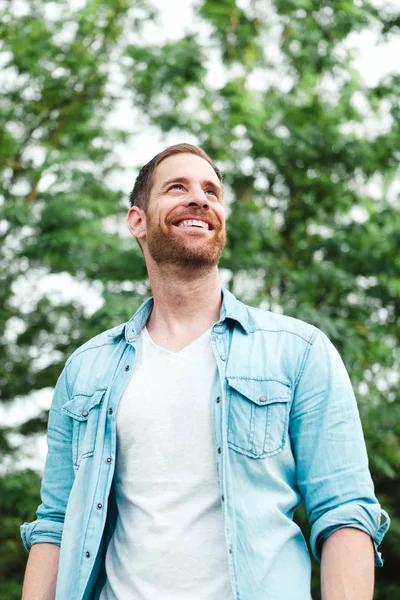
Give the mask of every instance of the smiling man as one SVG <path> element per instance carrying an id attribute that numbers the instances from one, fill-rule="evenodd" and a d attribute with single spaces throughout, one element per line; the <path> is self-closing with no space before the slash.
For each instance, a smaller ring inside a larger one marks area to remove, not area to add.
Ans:
<path id="1" fill-rule="evenodd" d="M 190 270 L 215 268 L 220 258 L 225 242 L 225 220 L 222 199 L 222 184 L 219 171 L 215 171 L 212 166 L 201 157 L 195 154 L 178 154 L 162 159 L 162 152 L 153 179 L 147 181 L 147 173 L 152 171 L 152 161 L 144 168 L 135 185 L 131 198 L 133 205 L 128 216 L 128 224 L 131 231 L 141 244 L 143 239 L 147 249 L 146 264 L 155 262 L 161 265 L 187 266 Z M 194 196 L 194 201 L 187 203 L 189 197 Z M 170 177 L 175 172 L 180 175 Z"/>
<path id="2" fill-rule="evenodd" d="M 143 251 L 153 295 L 126 323 L 92 338 L 69 358 L 57 384 L 49 418 L 48 451 L 37 521 L 22 525 L 23 542 L 30 552 L 22 600 L 276 600 L 310 600 L 310 557 L 302 533 L 293 520 L 294 509 L 304 500 L 311 527 L 310 549 L 321 563 L 322 600 L 372 600 L 374 582 L 373 567 L 383 563 L 377 548 L 389 524 L 375 497 L 356 402 L 346 370 L 335 349 L 323 333 L 302 321 L 246 306 L 220 285 L 217 266 L 225 244 L 225 215 L 221 172 L 201 149 L 185 143 L 167 148 L 141 169 L 131 194 L 127 225 Z"/>

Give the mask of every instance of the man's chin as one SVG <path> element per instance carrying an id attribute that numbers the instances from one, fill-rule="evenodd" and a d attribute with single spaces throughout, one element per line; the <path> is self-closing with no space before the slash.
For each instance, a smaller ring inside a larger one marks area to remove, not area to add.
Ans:
<path id="1" fill-rule="evenodd" d="M 196 235 L 182 236 L 179 231 L 178 235 L 164 235 L 160 234 L 149 237 L 147 241 L 149 252 L 154 261 L 160 265 L 174 265 L 183 267 L 202 268 L 211 268 L 217 265 L 221 256 L 225 241 L 216 236 L 211 240 L 209 235 Z"/>
<path id="2" fill-rule="evenodd" d="M 149 247 L 149 252 L 153 259 L 160 265 L 174 265 L 189 268 L 189 267 L 196 268 L 215 267 L 218 263 L 221 255 L 220 251 L 201 248 L 188 248 L 187 245 L 179 245 L 171 244 L 167 247 Z"/>
<path id="3" fill-rule="evenodd" d="M 161 256 L 152 254 L 152 258 L 160 265 L 173 265 L 178 267 L 198 269 L 203 268 L 213 268 L 218 264 L 220 256 L 211 256 L 208 254 L 179 252 L 181 253 L 173 254 L 169 253 Z"/>

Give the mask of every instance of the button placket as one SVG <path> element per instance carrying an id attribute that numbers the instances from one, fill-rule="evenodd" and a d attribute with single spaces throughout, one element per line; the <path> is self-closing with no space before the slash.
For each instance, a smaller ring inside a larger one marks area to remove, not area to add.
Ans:
<path id="1" fill-rule="evenodd" d="M 224 414 L 226 406 L 226 402 L 222 402 L 224 392 L 225 372 L 226 368 L 227 356 L 224 352 L 227 349 L 222 335 L 218 340 L 216 334 L 213 338 L 213 343 L 215 355 L 217 360 L 219 375 L 219 384 L 222 388 L 219 395 L 214 396 L 216 423 L 216 436 L 217 440 L 216 449 L 216 465 L 221 494 L 220 496 L 223 507 L 223 512 L 226 513 L 226 507 L 224 485 L 224 481 L 221 479 L 223 471 L 224 455 L 222 450 L 224 446 L 223 435 L 221 436 L 223 424 Z M 217 327 L 215 333 L 224 333 L 224 331 L 220 331 L 220 326 Z"/>

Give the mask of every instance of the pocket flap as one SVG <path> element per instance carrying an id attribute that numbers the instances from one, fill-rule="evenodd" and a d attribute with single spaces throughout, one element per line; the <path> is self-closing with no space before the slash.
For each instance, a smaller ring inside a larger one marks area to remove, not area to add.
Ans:
<path id="1" fill-rule="evenodd" d="M 289 402 L 291 398 L 291 387 L 276 380 L 260 380 L 251 378 L 235 377 L 227 377 L 229 386 L 234 389 L 257 405 L 262 406 L 278 402 Z"/>
<path id="2" fill-rule="evenodd" d="M 102 400 L 106 391 L 106 387 L 105 389 L 98 390 L 91 395 L 76 395 L 69 401 L 64 404 L 62 408 L 62 412 L 79 421 L 83 421 L 87 420 L 90 412 L 94 407 L 101 403 Z"/>

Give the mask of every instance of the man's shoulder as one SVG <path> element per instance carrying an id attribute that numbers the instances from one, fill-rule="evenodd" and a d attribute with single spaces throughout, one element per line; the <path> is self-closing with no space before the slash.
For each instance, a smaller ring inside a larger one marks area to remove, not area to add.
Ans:
<path id="1" fill-rule="evenodd" d="M 273 312 L 269 310 L 246 305 L 249 317 L 249 331 L 252 333 L 258 331 L 262 331 L 274 333 L 284 333 L 292 335 L 302 339 L 307 343 L 311 343 L 319 330 L 313 325 L 307 322 L 297 318 L 280 313 Z"/>
<path id="2" fill-rule="evenodd" d="M 248 334 L 251 334 L 262 331 L 273 334 L 286 334 L 303 340 L 308 343 L 311 343 L 319 330 L 313 325 L 300 319 L 280 313 L 271 311 L 263 308 L 254 307 L 244 303 L 237 298 L 229 291 L 223 287 L 224 298 L 226 305 L 226 314 L 241 324 Z"/>
<path id="3" fill-rule="evenodd" d="M 75 350 L 68 359 L 66 365 L 68 365 L 73 361 L 79 357 L 83 357 L 86 353 L 95 352 L 103 348 L 117 344 L 124 335 L 126 323 L 123 323 L 104 331 L 91 338 Z"/>

